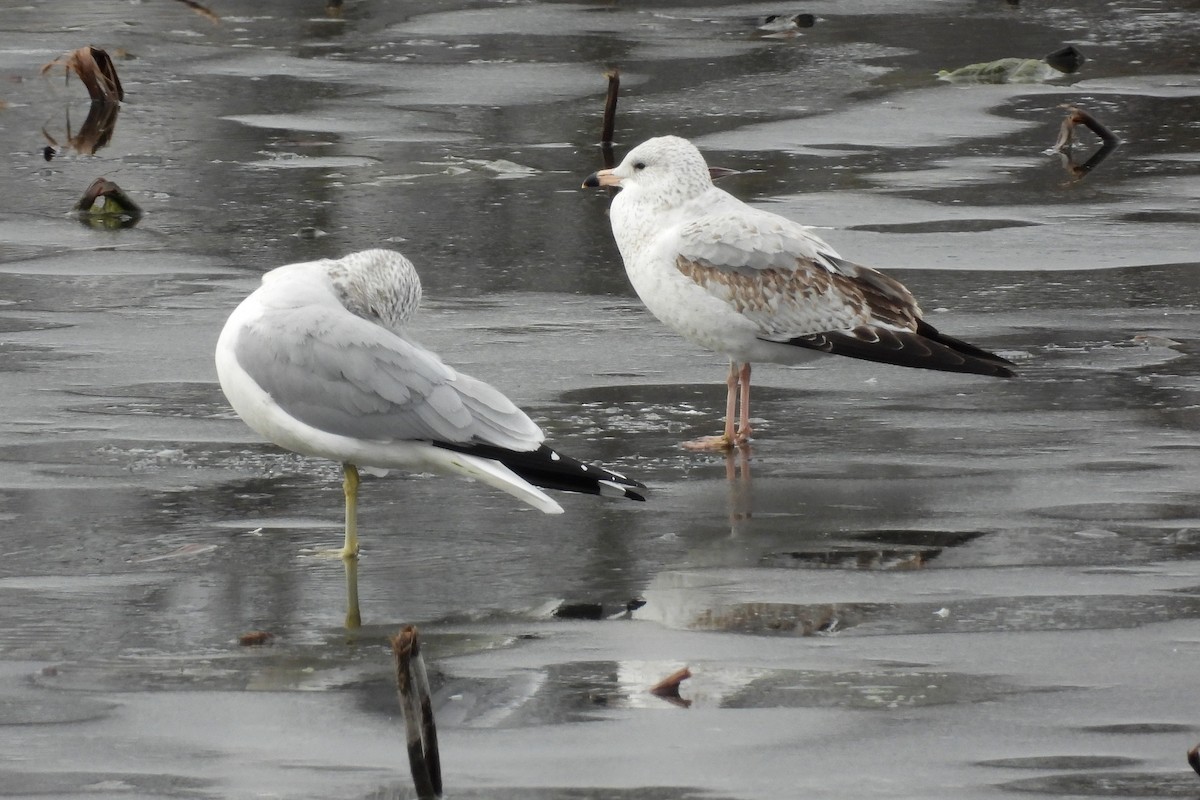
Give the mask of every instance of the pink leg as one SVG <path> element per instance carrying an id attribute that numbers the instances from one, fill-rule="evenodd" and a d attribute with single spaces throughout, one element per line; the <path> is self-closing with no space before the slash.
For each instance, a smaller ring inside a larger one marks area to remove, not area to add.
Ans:
<path id="1" fill-rule="evenodd" d="M 726 419 L 724 433 L 726 440 L 732 444 L 735 440 L 735 423 L 737 404 L 739 393 L 739 381 L 740 375 L 738 363 L 731 361 L 729 374 L 727 378 L 727 388 Z"/>
<path id="2" fill-rule="evenodd" d="M 684 447 L 695 450 L 727 450 L 733 448 L 735 441 L 735 421 L 737 414 L 737 402 L 739 395 L 739 380 L 741 372 L 738 364 L 731 361 L 729 374 L 727 378 L 727 387 L 726 418 L 724 431 L 722 435 L 705 437 L 684 443 Z"/>
<path id="3" fill-rule="evenodd" d="M 751 364 L 747 362 L 741 365 L 739 378 L 738 382 L 740 386 L 740 420 L 735 440 L 738 445 L 746 444 L 750 439 L 753 432 L 749 422 L 750 414 L 750 394 Z"/>

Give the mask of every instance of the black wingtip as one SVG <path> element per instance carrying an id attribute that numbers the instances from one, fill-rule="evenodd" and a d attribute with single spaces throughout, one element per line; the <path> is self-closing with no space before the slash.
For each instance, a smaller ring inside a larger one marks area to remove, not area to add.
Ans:
<path id="1" fill-rule="evenodd" d="M 493 460 L 501 463 L 526 481 L 540 488 L 560 491 L 598 495 L 608 497 L 623 497 L 637 501 L 645 501 L 646 485 L 599 465 L 589 464 L 562 454 L 545 445 L 534 451 L 516 451 L 485 444 L 470 444 L 431 442 L 437 447 Z"/>
<path id="2" fill-rule="evenodd" d="M 1016 376 L 1012 362 L 978 347 L 942 334 L 924 321 L 919 321 L 916 331 L 897 330 L 880 326 L 866 326 L 846 331 L 835 331 L 794 338 L 783 343 L 827 353 L 898 366 L 928 370 L 983 375 L 991 377 L 1011 378 Z"/>
<path id="3" fill-rule="evenodd" d="M 635 488 L 644 490 L 646 487 L 637 482 L 626 479 L 627 483 L 618 483 L 614 481 L 607 481 L 603 480 L 599 481 L 600 488 L 599 495 L 607 497 L 623 497 L 632 500 L 642 502 L 646 501 L 645 495 L 635 490 Z"/>
<path id="4" fill-rule="evenodd" d="M 1010 361 L 991 352 L 944 334 L 923 320 L 918 321 L 917 334 L 947 347 L 965 358 L 966 364 L 973 368 L 963 370 L 991 376 L 1007 378 L 1016 377 L 1017 373 L 1012 369 L 1015 365 Z"/>

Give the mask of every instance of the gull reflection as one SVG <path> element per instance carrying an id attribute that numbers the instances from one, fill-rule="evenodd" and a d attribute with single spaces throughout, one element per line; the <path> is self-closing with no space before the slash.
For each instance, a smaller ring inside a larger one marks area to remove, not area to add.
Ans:
<path id="1" fill-rule="evenodd" d="M 753 504 L 750 465 L 749 461 L 751 449 L 748 443 L 725 451 L 725 467 L 728 486 L 728 513 L 731 537 L 738 537 L 752 516 Z"/>

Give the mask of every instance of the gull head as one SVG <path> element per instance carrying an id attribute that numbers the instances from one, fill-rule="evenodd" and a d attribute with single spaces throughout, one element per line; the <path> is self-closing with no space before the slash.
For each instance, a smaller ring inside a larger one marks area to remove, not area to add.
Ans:
<path id="1" fill-rule="evenodd" d="M 584 182 L 584 187 L 621 187 L 622 195 L 646 203 L 662 208 L 673 208 L 699 196 L 712 187 L 712 181 L 707 164 L 698 149 L 687 140 L 676 136 L 666 136 L 649 139 L 631 150 L 617 167 L 592 174 Z"/>
<path id="2" fill-rule="evenodd" d="M 393 331 L 399 331 L 419 306 L 422 293 L 419 277 L 412 263 L 400 253 L 383 249 L 371 249 L 350 254 L 340 259 L 322 262 L 326 267 L 333 288 L 343 306 L 356 315 L 377 323 Z"/>

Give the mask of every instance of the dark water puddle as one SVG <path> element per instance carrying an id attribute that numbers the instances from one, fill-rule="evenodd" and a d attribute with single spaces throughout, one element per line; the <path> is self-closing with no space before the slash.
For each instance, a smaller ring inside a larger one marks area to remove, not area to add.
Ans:
<path id="1" fill-rule="evenodd" d="M 78 358 L 76 354 L 60 352 L 57 348 L 8 342 L 0 342 L 0 371 L 7 372 L 26 372 L 40 370 L 57 362 Z"/>
<path id="2" fill-rule="evenodd" d="M 691 630 L 764 636 L 881 635 L 936 633 L 960 633 L 1058 631 L 1102 629 L 1143 626 L 1175 619 L 1195 619 L 1200 616 L 1200 586 L 1183 596 L 1106 597 L 1048 596 L 949 600 L 945 603 L 911 602 L 884 604 L 863 603 L 799 604 L 773 602 L 716 603 L 706 608 L 702 602 L 679 617 L 675 611 L 666 617 L 653 604 L 638 616 Z"/>
<path id="3" fill-rule="evenodd" d="M 1069 769 L 1086 770 L 1111 769 L 1140 766 L 1143 762 L 1138 759 L 1116 756 L 1072 755 L 1055 756 L 1054 755 L 993 759 L 979 762 L 979 766 L 1018 769 L 1041 770 L 1065 770 Z"/>
<path id="4" fill-rule="evenodd" d="M 88 698 L 53 696 L 48 694 L 32 697 L 27 693 L 9 696 L 0 695 L 0 726 L 46 725 L 88 722 L 105 717 L 115 708 L 115 704 Z"/>
<path id="5" fill-rule="evenodd" d="M 1059 691 L 1052 687 L 1031 688 L 1016 686 L 997 676 L 967 675 L 925 670 L 890 669 L 877 671 L 847 672 L 803 672 L 776 674 L 757 679 L 723 701 L 724 708 L 810 707 L 847 707 L 859 710 L 890 710 L 995 701 L 1007 695 Z"/>
<path id="6" fill-rule="evenodd" d="M 52 330 L 71 326 L 64 323 L 58 323 L 47 320 L 21 319 L 13 317 L 8 317 L 0 321 L 0 333 L 9 334 L 23 332 Z"/>
<path id="7" fill-rule="evenodd" d="M 1014 792 L 1067 797 L 1172 798 L 1179 797 L 1194 798 L 1197 793 L 1196 778 L 1194 774 L 1165 775 L 1151 773 L 1103 771 L 1090 774 L 1072 773 L 1025 779 L 999 784 L 1000 788 Z"/>
<path id="8" fill-rule="evenodd" d="M 234 418 L 218 386 L 210 381 L 192 383 L 180 382 L 150 383 L 119 386 L 92 385 L 73 387 L 65 392 L 70 397 L 98 397 L 109 398 L 110 402 L 102 404 L 73 406 L 74 411 L 85 414 L 143 415 L 163 417 L 203 418 L 207 417 Z"/>
<path id="9" fill-rule="evenodd" d="M 32 685 L 48 690 L 111 695 L 160 691 L 219 692 L 287 692 L 340 691 L 373 694 L 390 717 L 397 714 L 392 658 L 388 642 L 399 624 L 385 628 L 376 624 L 356 632 L 304 629 L 280 629 L 262 646 L 241 646 L 235 637 L 219 639 L 219 630 L 188 637 L 195 649 L 185 652 L 166 648 L 160 632 L 147 631 L 142 647 L 131 641 L 107 658 L 99 657 L 97 650 L 115 650 L 91 644 L 92 654 L 61 653 L 58 664 L 43 669 L 29 677 Z M 425 644 L 443 659 L 515 646 L 518 637 L 497 633 L 447 633 L 434 631 L 425 635 Z M 84 699 L 78 708 L 97 708 L 92 717 L 109 706 Z M 443 682 L 435 665 L 430 679 L 436 688 Z M 30 654 L 30 658 L 46 658 L 44 654 Z M 9 635 L 9 645 L 18 637 Z"/>
<path id="10" fill-rule="evenodd" d="M 629 661 L 578 661 L 550 665 L 503 678 L 481 679 L 447 678 L 436 693 L 440 718 L 450 726 L 513 728 L 562 723 L 601 722 L 620 709 L 669 710 L 675 707 L 694 709 L 796 709 L 847 708 L 857 710 L 890 711 L 994 701 L 1012 695 L 1061 691 L 1070 687 L 1023 687 L 997 676 L 957 674 L 933 669 L 895 666 L 870 670 L 833 670 L 773 669 L 743 664 L 699 662 L 690 664 L 690 676 L 681 684 L 679 697 L 658 697 L 649 688 L 678 668 L 678 663 Z M 387 697 L 387 687 L 379 686 L 373 694 L 382 708 L 389 709 L 395 698 Z"/>
<path id="11" fill-rule="evenodd" d="M 724 795 L 693 787 L 651 786 L 640 786 L 629 788 L 594 788 L 548 787 L 535 786 L 531 787 L 509 787 L 456 791 L 455 797 L 484 800 L 728 800 L 736 795 Z M 398 783 L 382 787 L 363 796 L 363 800 L 408 800 L 415 796 L 411 787 L 406 784 Z"/>
<path id="12" fill-rule="evenodd" d="M 897 234 L 908 233 L 965 233 L 975 231 L 984 231 L 1031 226 L 1039 223 L 1027 221 L 990 219 L 978 220 L 932 221 L 883 225 L 857 225 L 848 229 L 862 231 Z"/>
<path id="13" fill-rule="evenodd" d="M 136 772 L 82 771 L 33 772 L 4 769 L 0 771 L 0 796 L 22 797 L 35 796 L 86 796 L 95 797 L 114 796 L 136 798 L 210 798 L 218 782 L 179 775 Z"/>
<path id="14" fill-rule="evenodd" d="M 1132 722 L 1101 725 L 1094 725 L 1083 728 L 1084 732 L 1093 733 L 1126 735 L 1179 734 L 1193 734 L 1196 730 L 1196 726 L 1187 724 L 1156 722 Z"/>

